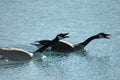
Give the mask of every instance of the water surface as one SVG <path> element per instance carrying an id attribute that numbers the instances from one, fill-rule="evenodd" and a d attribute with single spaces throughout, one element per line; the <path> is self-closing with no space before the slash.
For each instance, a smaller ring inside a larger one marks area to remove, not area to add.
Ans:
<path id="1" fill-rule="evenodd" d="M 76 52 L 74 52 L 67 56 L 48 56 L 41 62 L 39 56 L 32 59 L 30 62 L 22 64 L 10 64 L 6 65 L 0 64 L 0 79 L 3 80 L 59 80 L 118 80 L 120 79 L 119 74 L 120 76 L 120 51 L 119 53 L 120 47 L 120 21 L 120 1 L 118 0 L 65 0 L 67 1 L 59 0 L 5 0 L 1 0 L 0 3 L 0 47 L 12 47 L 21 48 L 31 52 L 35 51 L 37 48 L 29 44 L 37 40 L 46 39 L 53 39 L 58 33 L 65 32 L 69 32 L 71 37 L 67 39 L 64 40 L 75 44 L 83 41 L 87 38 L 100 32 L 111 33 L 112 35 L 110 40 L 103 39 L 97 40 L 92 41 L 86 48 L 87 52 L 86 56 L 80 54 L 76 54 Z"/>

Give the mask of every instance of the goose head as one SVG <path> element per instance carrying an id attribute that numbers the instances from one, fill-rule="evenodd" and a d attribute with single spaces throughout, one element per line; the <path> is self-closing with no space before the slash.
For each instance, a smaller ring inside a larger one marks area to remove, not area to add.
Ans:
<path id="1" fill-rule="evenodd" d="M 59 34 L 55 37 L 59 40 L 61 40 L 65 38 L 69 38 L 68 34 L 70 33 L 61 33 Z"/>
<path id="2" fill-rule="evenodd" d="M 110 39 L 110 35 L 112 34 L 100 33 L 98 34 L 98 38 L 101 38 Z"/>

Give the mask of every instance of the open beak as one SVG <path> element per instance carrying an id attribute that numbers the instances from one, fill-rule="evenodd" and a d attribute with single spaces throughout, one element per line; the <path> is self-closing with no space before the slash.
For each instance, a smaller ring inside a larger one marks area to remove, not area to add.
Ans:
<path id="1" fill-rule="evenodd" d="M 111 34 L 106 34 L 105 38 L 108 39 L 110 39 Z"/>
<path id="2" fill-rule="evenodd" d="M 70 33 L 65 33 L 64 36 L 64 38 L 69 38 L 68 34 Z"/>

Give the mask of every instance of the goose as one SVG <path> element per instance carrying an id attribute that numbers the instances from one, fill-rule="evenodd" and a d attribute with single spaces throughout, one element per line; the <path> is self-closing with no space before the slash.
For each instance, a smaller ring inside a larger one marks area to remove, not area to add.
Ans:
<path id="1" fill-rule="evenodd" d="M 33 55 L 33 54 L 29 52 L 22 49 L 16 48 L 0 48 L 0 60 L 4 60 L 17 61 L 28 61 L 32 59 Z"/>
<path id="2" fill-rule="evenodd" d="M 4 60 L 17 61 L 27 61 L 31 60 L 34 56 L 34 54 L 22 49 L 16 48 L 0 48 L 0 60 Z M 45 49 L 43 48 L 45 48 L 50 45 L 52 44 L 52 45 L 58 41 L 59 40 L 70 37 L 66 35 L 70 34 L 68 33 L 62 33 L 58 34 L 55 38 L 54 40 L 53 38 L 53 40 L 48 42 L 47 44 L 50 42 L 50 44 L 44 47 L 43 47 L 41 51 Z"/>
<path id="3" fill-rule="evenodd" d="M 64 39 L 65 38 L 69 38 L 69 36 L 66 36 L 70 33 L 60 33 L 62 34 L 58 34 L 53 40 L 49 41 L 44 45 L 34 52 L 34 53 L 39 52 L 41 52 L 42 53 L 45 49 L 49 47 L 49 51 L 50 50 L 53 48 L 50 46 L 54 46 L 54 44 L 55 44 L 60 40 Z M 34 44 L 33 43 L 33 45 L 34 45 Z"/>
<path id="4" fill-rule="evenodd" d="M 38 52 L 42 52 L 44 50 L 48 50 L 60 52 L 65 52 L 63 53 L 78 51 L 79 50 L 83 50 L 88 44 L 89 43 L 93 40 L 98 39 L 108 39 L 111 37 L 108 37 L 112 34 L 108 34 L 101 32 L 103 33 L 99 33 L 88 38 L 84 41 L 80 43 L 76 44 L 74 44 L 64 41 L 60 40 L 56 42 L 55 43 L 50 40 L 43 40 L 37 41 L 34 43 L 31 44 L 39 48 L 37 51 Z M 48 46 L 49 44 L 50 49 L 46 48 L 48 47 L 42 47 L 46 45 L 47 45 Z M 54 45 L 50 45 L 53 44 L 54 43 Z"/>

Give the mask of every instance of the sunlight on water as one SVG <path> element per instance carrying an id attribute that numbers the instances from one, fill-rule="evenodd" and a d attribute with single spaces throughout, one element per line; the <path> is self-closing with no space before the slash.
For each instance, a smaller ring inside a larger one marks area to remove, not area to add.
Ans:
<path id="1" fill-rule="evenodd" d="M 107 40 L 105 39 L 95 40 L 86 46 L 86 54 L 82 54 L 79 52 L 73 52 L 67 55 L 45 55 L 44 53 L 49 53 L 47 54 L 56 53 L 58 52 L 45 52 L 44 51 L 43 56 L 37 55 L 30 61 L 28 62 L 19 63 L 15 63 L 8 61 L 0 61 L 0 80 L 118 80 L 120 79 L 119 74 L 120 76 L 120 50 L 120 21 L 120 1 L 118 0 L 65 0 L 67 1 L 61 0 L 50 0 L 52 1 L 46 0 L 1 0 L 0 3 L 0 47 L 12 47 L 21 48 L 26 50 L 30 52 L 33 52 L 38 49 L 34 46 L 29 43 L 31 43 L 35 41 L 44 39 L 48 39 L 52 40 L 58 33 L 65 32 L 69 32 L 70 34 L 70 38 L 64 40 L 71 43 L 76 44 L 81 42 L 91 36 L 100 33 L 98 32 L 103 32 L 112 34 L 111 39 Z M 41 60 L 41 57 L 45 59 Z"/>

